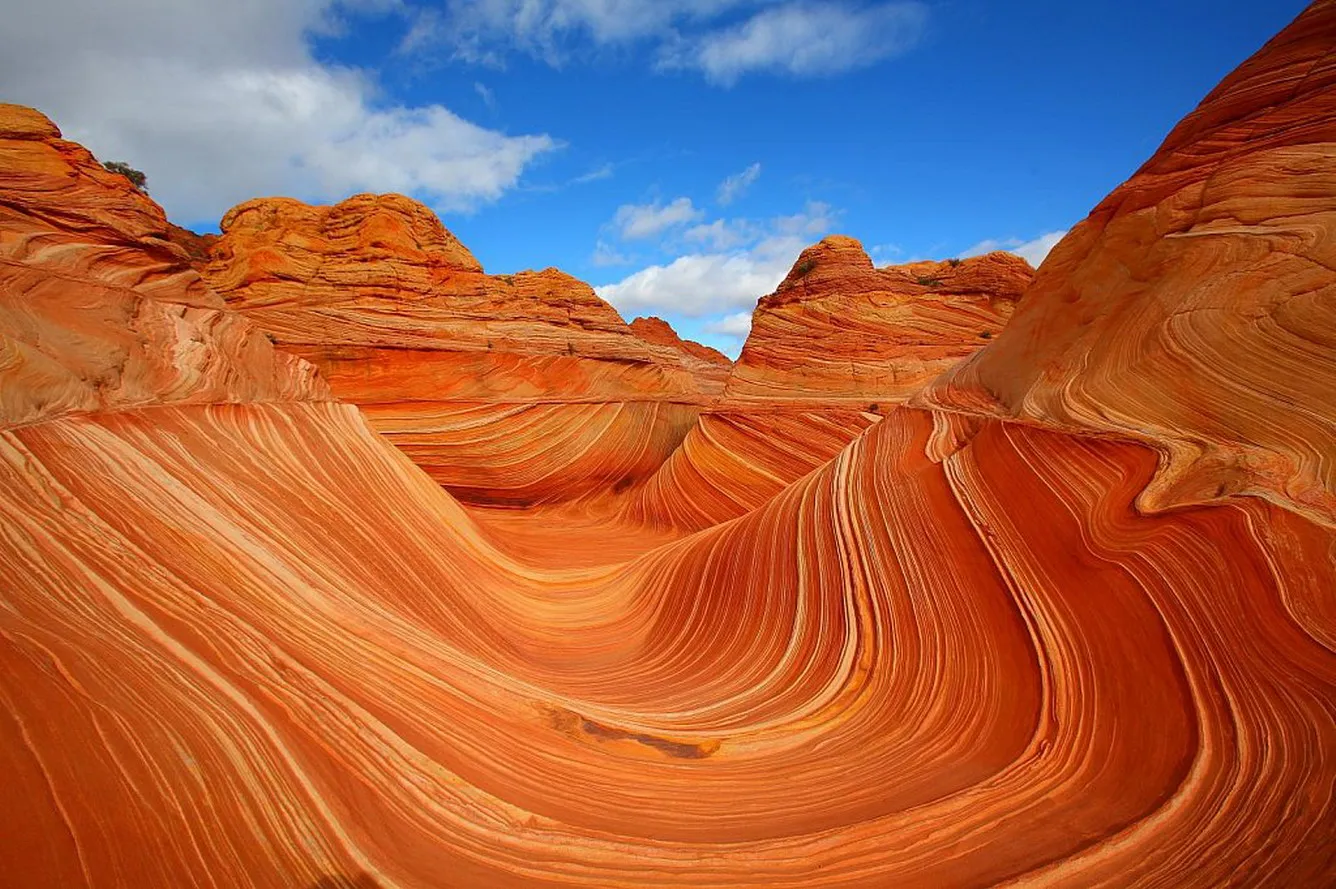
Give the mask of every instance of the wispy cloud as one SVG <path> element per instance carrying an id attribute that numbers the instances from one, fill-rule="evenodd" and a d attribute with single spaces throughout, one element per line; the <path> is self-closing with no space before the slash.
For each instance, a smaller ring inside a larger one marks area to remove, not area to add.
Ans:
<path id="1" fill-rule="evenodd" d="M 688 224 L 702 218 L 705 213 L 695 207 L 688 197 L 680 197 L 665 205 L 657 202 L 641 205 L 622 205 L 616 212 L 613 223 L 622 238 L 630 240 L 653 237 L 668 229 Z"/>
<path id="2" fill-rule="evenodd" d="M 572 0 L 473 0 L 414 12 L 415 19 L 400 48 L 409 52 L 441 46 L 455 61 L 501 67 L 508 55 L 519 53 L 559 67 L 602 47 L 650 44 L 658 67 L 696 69 L 715 83 L 726 85 L 751 72 L 781 73 L 794 76 L 826 75 L 869 65 L 907 50 L 919 40 L 928 19 L 928 6 L 916 0 Z"/>
<path id="3" fill-rule="evenodd" d="M 631 264 L 633 260 L 603 240 L 599 240 L 590 259 L 591 263 L 598 267 L 622 266 Z"/>
<path id="4" fill-rule="evenodd" d="M 728 176 L 720 184 L 716 193 L 716 201 L 721 205 L 727 206 L 743 195 L 759 177 L 761 172 L 761 164 L 757 162 L 752 164 L 739 173 Z"/>
<path id="5" fill-rule="evenodd" d="M 1037 269 L 1051 250 L 1067 233 L 1066 229 L 1043 234 L 1033 240 L 1025 241 L 1015 238 L 1001 240 L 989 239 L 982 241 L 966 250 L 960 255 L 967 257 L 982 255 L 991 252 L 1001 250 L 1013 253 L 1022 257 Z"/>
<path id="6" fill-rule="evenodd" d="M 390 3 L 284 0 L 222 4 L 200 0 L 127 0 L 113 4 L 71 0 L 11 4 L 0 32 L 0 78 L 7 100 L 34 105 L 50 115 L 70 138 L 83 142 L 102 159 L 124 160 L 147 173 L 154 197 L 182 222 L 214 220 L 234 204 L 261 194 L 289 194 L 311 200 L 335 200 L 359 191 L 398 191 L 417 195 L 444 210 L 469 210 L 513 188 L 532 161 L 558 144 L 546 134 L 512 136 L 471 123 L 441 105 L 387 104 L 370 72 L 324 63 L 310 49 L 313 35 L 336 33 L 348 14 L 380 14 L 395 7 Z"/>
<path id="7" fill-rule="evenodd" d="M 928 20 L 928 8 L 920 2 L 899 2 L 862 6 L 839 3 L 794 2 L 766 8 L 739 25 L 684 38 L 664 49 L 660 63 L 663 67 L 700 69 L 709 81 L 728 86 L 748 73 L 767 72 L 802 77 L 830 75 L 867 66 L 907 51 L 920 40 Z"/>
<path id="8" fill-rule="evenodd" d="M 572 181 L 573 184 L 585 184 L 610 178 L 614 175 L 615 165 L 610 162 L 604 164 L 576 177 Z"/>
<path id="9" fill-rule="evenodd" d="M 474 82 L 474 89 L 489 110 L 495 112 L 498 108 L 494 91 L 481 82 Z"/>

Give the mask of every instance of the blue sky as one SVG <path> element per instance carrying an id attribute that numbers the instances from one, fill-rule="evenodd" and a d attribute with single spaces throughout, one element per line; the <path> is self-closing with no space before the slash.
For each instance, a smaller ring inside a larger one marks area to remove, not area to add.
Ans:
<path id="1" fill-rule="evenodd" d="M 963 255 L 992 246 L 1010 247 L 1034 259 L 1152 153 L 1168 130 L 1227 73 L 1302 10 L 1300 0 L 1081 0 L 1074 2 L 730 0 L 238 0 L 226 5 L 204 0 L 53 0 L 40 4 L 1 0 L 8 8 L 0 45 L 0 99 L 38 106 L 100 157 L 138 165 L 174 221 L 206 231 L 238 200 L 270 193 L 327 203 L 359 191 L 404 191 L 427 201 L 493 274 L 555 265 L 591 283 L 627 317 L 658 313 L 684 333 L 736 354 L 755 298 L 773 288 L 803 245 L 834 231 L 859 237 L 880 263 Z"/>

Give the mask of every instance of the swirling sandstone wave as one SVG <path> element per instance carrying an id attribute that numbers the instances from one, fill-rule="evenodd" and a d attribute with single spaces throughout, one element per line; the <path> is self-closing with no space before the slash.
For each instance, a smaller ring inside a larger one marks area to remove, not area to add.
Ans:
<path id="1" fill-rule="evenodd" d="M 924 405 L 991 414 L 1056 428 L 1136 437 L 1162 452 L 1162 466 L 1140 505 L 1155 511 L 1247 493 L 1267 497 L 1321 521 L 1336 522 L 1336 462 L 1333 458 L 1336 324 L 1336 285 L 1329 271 L 1336 266 L 1336 119 L 1332 112 L 1336 73 L 1331 47 L 1336 8 L 1316 2 L 1300 19 L 1220 84 L 1168 137 L 1160 151 L 1055 248 L 1008 328 L 992 347 L 946 375 L 921 399 Z"/>
<path id="2" fill-rule="evenodd" d="M 441 484 L 470 502 L 520 505 L 576 498 L 647 478 L 679 443 L 712 389 L 708 378 L 696 379 L 706 362 L 646 342 L 586 285 L 554 269 L 492 277 L 424 205 L 398 195 L 359 195 L 331 207 L 312 207 L 290 199 L 261 199 L 238 205 L 222 219 L 223 236 L 209 246 L 202 273 L 231 306 L 262 327 L 281 348 L 316 365 L 339 398 L 361 406 L 374 427 L 402 447 Z"/>
<path id="3" fill-rule="evenodd" d="M 821 466 L 744 516 L 673 541 L 634 536 L 617 523 L 550 528 L 560 545 L 606 558 L 550 561 L 538 542 L 552 513 L 539 509 L 527 540 L 504 547 L 449 494 L 371 428 L 354 406 L 293 396 L 247 403 L 241 378 L 218 401 L 62 410 L 0 431 L 0 751 L 9 790 L 0 806 L 1 885 L 181 887 L 690 886 L 1319 886 L 1331 883 L 1336 846 L 1336 532 L 1302 503 L 1249 495 L 1147 515 L 1136 504 L 1157 473 L 1158 453 L 1139 441 L 998 419 L 954 402 L 950 411 L 899 407 Z M 26 289 L 81 319 L 90 282 L 147 263 L 154 246 L 116 243 L 119 257 L 69 279 L 18 254 Z M 1320 2 L 1294 27 L 1336 43 L 1336 3 Z M 1281 430 L 1332 409 L 1277 400 L 1271 409 Z M 1284 71 L 1295 40 L 1273 42 L 1249 69 Z M 114 185 L 94 182 L 78 201 L 89 219 Z M 1268 342 L 1262 326 L 1245 329 L 1241 356 Z M 1066 310 L 1040 280 L 1020 304 L 1031 313 L 1035 294 Z M 1285 187 L 1321 191 L 1326 178 L 1302 174 Z M 150 333 L 124 325 L 122 337 L 147 347 Z M 226 350 L 209 328 L 202 347 Z"/>

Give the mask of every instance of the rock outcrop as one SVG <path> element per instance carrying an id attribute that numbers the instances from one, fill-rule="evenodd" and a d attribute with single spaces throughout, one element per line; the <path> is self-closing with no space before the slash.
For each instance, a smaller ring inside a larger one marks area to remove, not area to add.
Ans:
<path id="1" fill-rule="evenodd" d="M 371 428 L 355 406 L 325 400 L 298 358 L 238 352 L 233 336 L 248 325 L 195 278 L 153 207 L 106 177 L 36 114 L 0 108 L 0 253 L 4 270 L 5 416 L 0 433 L 0 824 L 1 885 L 178 887 L 667 886 L 1322 886 L 1331 883 L 1336 815 L 1336 536 L 1317 487 L 1336 409 L 1308 398 L 1289 349 L 1335 317 L 1336 267 L 1289 268 L 1331 225 L 1333 184 L 1314 155 L 1336 156 L 1336 94 L 1324 48 L 1336 45 L 1336 0 L 1320 0 L 1206 101 L 1194 127 L 1171 136 L 1161 189 L 1128 191 L 1164 228 L 1141 243 L 1150 257 L 1225 240 L 1227 252 L 1173 254 L 1201 264 L 1188 291 L 1177 264 L 1092 276 L 1126 234 L 1106 204 L 1058 248 L 1003 333 L 965 365 L 868 428 L 830 460 L 741 517 L 687 536 L 658 538 L 609 516 L 543 507 L 488 525 Z M 1146 353 L 1151 394 L 1119 390 L 1100 415 L 1087 406 L 1125 337 L 1157 324 L 1143 288 L 1170 307 L 1210 293 L 1217 302 L 1170 327 L 1186 360 Z M 1233 446 L 1240 485 L 1200 503 L 1147 512 L 1173 441 L 1199 439 Z M 1209 178 L 1194 208 L 1229 206 L 1234 222 L 1183 236 L 1178 178 L 1228 144 L 1232 160 Z M 81 394 L 79 370 L 110 343 L 163 369 Z M 1074 368 L 1060 366 L 1085 299 L 1110 346 Z M 111 306 L 153 301 L 188 319 L 172 339 L 134 312 L 106 313 Z M 1187 346 L 1212 347 L 1216 320 L 1251 311 L 1209 373 Z M 1282 225 L 1294 205 L 1311 207 L 1298 243 L 1249 226 L 1257 215 Z M 1265 246 L 1289 300 L 1254 278 Z M 1224 394 L 1267 413 L 1255 439 Z M 1336 357 L 1310 350 L 1304 379 L 1327 379 Z M 1259 193 L 1260 160 L 1294 160 Z M 69 374 L 37 374 L 13 341 Z M 1185 414 L 1180 439 L 1158 429 L 1173 409 Z M 1260 455 L 1307 455 L 1316 463 L 1268 463 Z M 1006 363 L 1035 374 L 1007 389 Z M 1269 401 L 1244 384 L 1270 379 Z"/>
<path id="2" fill-rule="evenodd" d="M 726 406 L 736 408 L 781 403 L 786 406 L 855 407 L 900 404 L 946 370 L 984 346 L 1004 327 L 1035 272 L 1020 256 L 999 252 L 969 259 L 876 268 L 858 240 L 833 235 L 805 250 L 775 293 L 761 299 L 754 314 L 751 332 L 726 386 Z"/>
<path id="3" fill-rule="evenodd" d="M 678 361 L 693 376 L 698 391 L 711 396 L 721 394 L 731 371 L 732 361 L 719 351 L 695 342 L 681 339 L 668 323 L 656 317 L 638 317 L 631 322 L 630 329 L 656 352 L 661 362 Z"/>
<path id="4" fill-rule="evenodd" d="M 121 175 L 106 171 L 84 147 L 61 139 L 59 130 L 45 116 L 22 106 L 0 105 L 0 427 L 37 422 L 62 414 L 167 404 L 329 399 L 328 391 L 309 364 L 275 350 L 260 330 L 230 311 L 191 268 L 188 255 L 175 244 L 163 211 Z"/>
<path id="5" fill-rule="evenodd" d="M 279 347 L 316 365 L 339 398 L 358 405 L 372 423 L 448 489 L 469 502 L 520 505 L 572 499 L 619 486 L 623 488 L 650 476 L 678 445 L 711 393 L 697 384 L 698 361 L 639 338 L 589 286 L 554 269 L 499 276 L 487 276 L 471 253 L 421 203 L 396 195 L 359 195 L 331 207 L 314 207 L 289 199 L 257 199 L 234 208 L 222 219 L 222 237 L 212 244 L 202 274 L 232 307 L 267 331 Z"/>
<path id="6" fill-rule="evenodd" d="M 1000 252 L 974 258 L 876 268 L 858 240 L 833 235 L 804 250 L 776 292 L 759 300 L 743 352 L 726 380 L 723 397 L 710 407 L 660 470 L 626 500 L 623 515 L 652 526 L 698 530 L 752 511 L 795 481 L 832 459 L 844 446 L 947 369 L 985 346 L 1005 325 L 1035 271 L 1020 257 Z"/>

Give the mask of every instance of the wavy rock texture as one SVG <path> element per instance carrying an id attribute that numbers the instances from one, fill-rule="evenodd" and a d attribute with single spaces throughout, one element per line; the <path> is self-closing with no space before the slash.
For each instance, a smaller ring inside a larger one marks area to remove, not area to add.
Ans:
<path id="1" fill-rule="evenodd" d="M 0 430 L 0 762 L 8 791 L 0 805 L 0 885 L 181 887 L 694 886 L 1323 886 L 1336 865 L 1336 531 L 1295 502 L 1247 495 L 1150 515 L 1137 508 L 1160 460 L 1143 442 L 952 411 L 899 407 L 823 465 L 743 517 L 676 540 L 590 516 L 558 525 L 550 508 L 479 521 L 347 405 L 295 398 L 264 403 L 99 404 Z M 92 281 L 150 261 L 154 245 L 122 244 L 117 257 L 66 280 L 16 259 L 74 319 Z M 1317 3 L 1294 29 L 1336 43 L 1336 3 Z M 1287 35 L 1250 64 L 1283 72 L 1296 42 Z M 1275 426 L 1288 430 L 1309 414 L 1293 402 L 1274 403 Z M 117 192 L 106 182 L 78 197 L 84 215 Z M 1243 356 L 1268 342 L 1261 325 L 1244 331 Z M 146 346 L 151 333 L 125 326 L 123 336 Z M 1326 187 L 1304 173 L 1287 188 Z M 239 403 L 247 377 L 219 397 Z"/>
<path id="2" fill-rule="evenodd" d="M 360 405 L 375 428 L 404 449 L 442 485 L 470 502 L 521 505 L 574 498 L 646 479 L 681 441 L 713 388 L 714 366 L 682 351 L 646 343 L 586 285 L 554 269 L 491 277 L 427 208 L 399 195 L 359 195 L 331 207 L 313 207 L 288 199 L 262 199 L 241 204 L 223 217 L 223 236 L 210 246 L 203 275 L 231 306 L 264 328 L 281 348 L 316 365 L 340 399 Z"/>
<path id="3" fill-rule="evenodd" d="M 707 411 L 660 470 L 625 502 L 623 516 L 652 526 L 699 530 L 751 511 L 806 474 L 829 461 L 855 437 L 950 366 L 983 347 L 1004 326 L 1034 272 L 1022 258 L 1001 252 L 970 259 L 876 268 L 858 240 L 833 235 L 804 251 L 777 291 L 759 301 L 748 340 L 726 383 L 723 399 Z"/>
<path id="4" fill-rule="evenodd" d="M 1157 154 L 1053 250 L 1029 295 L 995 345 L 947 375 L 922 398 L 922 404 L 989 414 L 1055 428 L 1132 436 L 1161 451 L 1162 465 L 1140 504 L 1149 511 L 1214 501 L 1240 493 L 1265 496 L 1326 523 L 1336 522 L 1336 468 L 1332 400 L 1336 387 L 1336 285 L 1329 271 L 1336 266 L 1336 118 L 1332 114 L 1336 61 L 1332 54 L 1333 6 L 1316 2 L 1302 18 L 1220 84 L 1169 136 Z"/>

